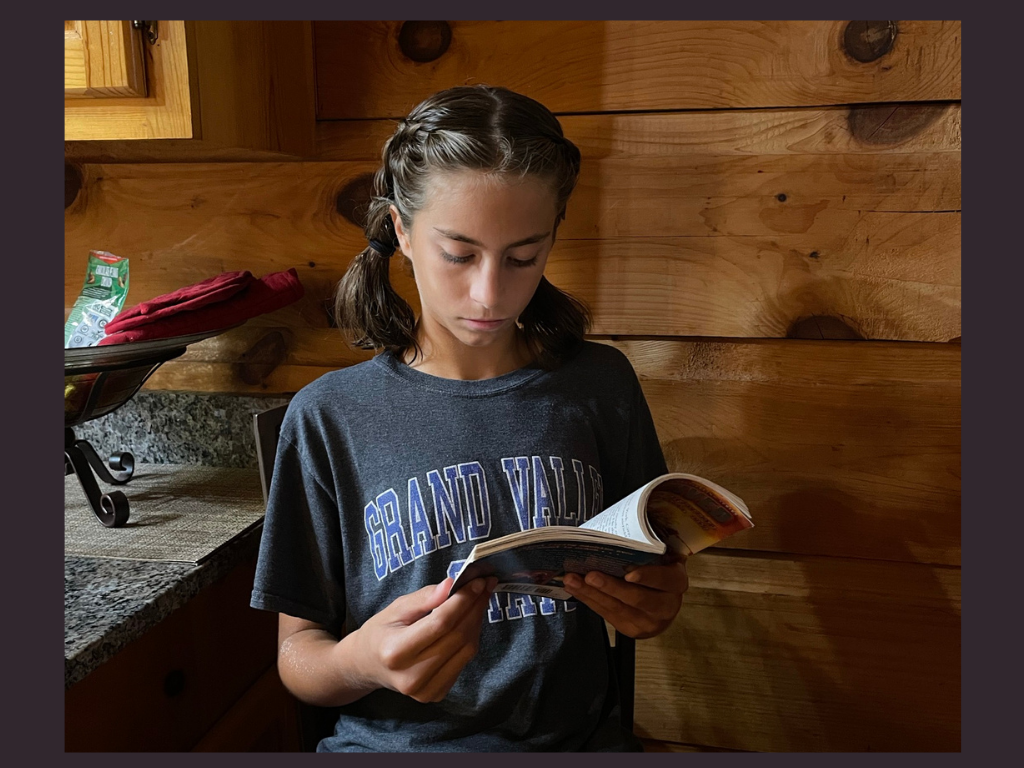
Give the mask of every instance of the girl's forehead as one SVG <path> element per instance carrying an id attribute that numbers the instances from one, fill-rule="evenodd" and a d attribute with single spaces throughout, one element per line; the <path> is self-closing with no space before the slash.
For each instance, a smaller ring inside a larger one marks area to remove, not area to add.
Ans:
<path id="1" fill-rule="evenodd" d="M 481 195 L 496 196 L 506 196 L 510 194 L 545 196 L 555 193 L 552 181 L 535 174 L 520 175 L 502 174 L 473 170 L 461 170 L 459 171 L 436 171 L 427 176 L 428 203 L 435 200 L 440 202 L 447 198 Z"/>
<path id="2" fill-rule="evenodd" d="M 476 171 L 432 173 L 426 188 L 425 204 L 414 218 L 420 218 L 424 213 L 428 219 L 456 219 L 470 221 L 483 218 L 492 219 L 497 216 L 503 219 L 546 220 L 556 215 L 557 196 L 552 182 L 542 177 L 530 175 L 524 177 L 492 174 Z"/>

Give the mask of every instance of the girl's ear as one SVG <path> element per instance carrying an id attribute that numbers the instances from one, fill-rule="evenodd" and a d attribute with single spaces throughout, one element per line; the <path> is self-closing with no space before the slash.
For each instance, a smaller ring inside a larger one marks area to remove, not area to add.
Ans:
<path id="1" fill-rule="evenodd" d="M 405 229 L 398 211 L 393 204 L 389 206 L 389 214 L 391 217 L 394 230 L 398 239 L 399 247 L 406 256 L 411 252 L 409 234 Z"/>

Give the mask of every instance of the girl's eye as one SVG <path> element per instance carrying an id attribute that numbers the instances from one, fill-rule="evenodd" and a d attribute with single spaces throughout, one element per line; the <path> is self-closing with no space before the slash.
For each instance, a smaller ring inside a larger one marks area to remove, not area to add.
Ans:
<path id="1" fill-rule="evenodd" d="M 471 254 L 470 256 L 459 257 L 449 254 L 442 250 L 441 253 L 442 257 L 447 261 L 451 263 L 458 264 L 462 264 L 468 262 L 472 258 Z"/>
<path id="2" fill-rule="evenodd" d="M 463 256 L 457 256 L 450 254 L 443 250 L 439 251 L 443 259 L 449 263 L 458 264 L 465 264 L 473 258 L 473 255 Z M 522 259 L 508 258 L 513 267 L 520 267 L 525 268 L 535 265 L 537 261 L 537 255 L 529 259 Z"/>

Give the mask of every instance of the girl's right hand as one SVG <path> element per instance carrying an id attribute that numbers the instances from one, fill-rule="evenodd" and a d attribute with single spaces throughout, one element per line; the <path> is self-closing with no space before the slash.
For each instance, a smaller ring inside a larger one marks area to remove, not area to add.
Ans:
<path id="1" fill-rule="evenodd" d="M 375 687 L 383 687 L 411 697 L 420 702 L 437 702 L 445 697 L 466 665 L 476 655 L 484 615 L 497 580 L 492 578 L 473 580 L 448 599 L 447 595 L 452 583 L 451 578 L 398 598 L 370 619 L 338 645 L 338 653 L 351 653 L 360 676 Z"/>

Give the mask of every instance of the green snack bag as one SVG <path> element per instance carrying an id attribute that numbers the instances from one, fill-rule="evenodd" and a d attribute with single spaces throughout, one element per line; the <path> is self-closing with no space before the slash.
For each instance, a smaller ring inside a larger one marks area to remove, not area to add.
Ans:
<path id="1" fill-rule="evenodd" d="M 94 346 L 105 336 L 105 324 L 115 317 L 122 308 L 128 291 L 129 277 L 128 259 L 101 251 L 90 251 L 84 286 L 73 307 L 65 326 L 65 349 Z"/>

